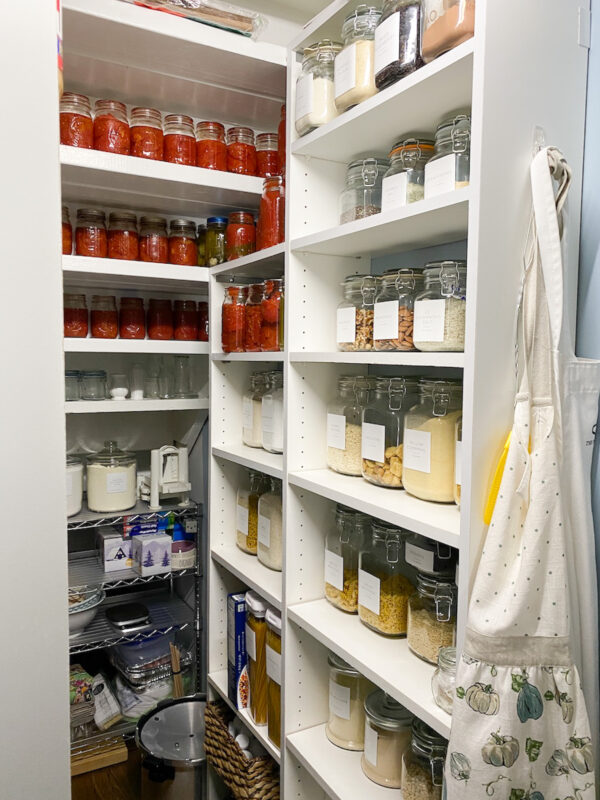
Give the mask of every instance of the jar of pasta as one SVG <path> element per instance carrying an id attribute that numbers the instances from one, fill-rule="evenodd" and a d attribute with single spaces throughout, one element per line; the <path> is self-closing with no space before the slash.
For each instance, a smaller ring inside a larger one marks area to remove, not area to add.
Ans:
<path id="1" fill-rule="evenodd" d="M 264 283 L 251 284 L 248 288 L 248 298 L 246 304 L 245 331 L 244 332 L 244 348 L 245 352 L 259 352 L 261 349 L 261 340 L 262 312 L 261 305 L 264 293 Z"/>
<path id="2" fill-rule="evenodd" d="M 169 263 L 172 264 L 188 266 L 196 266 L 198 258 L 196 239 L 196 227 L 194 222 L 190 220 L 180 219 L 175 219 L 170 222 L 169 241 Z"/>
<path id="3" fill-rule="evenodd" d="M 139 240 L 136 214 L 129 212 L 111 212 L 109 216 L 108 243 L 108 258 L 127 260 L 137 260 L 139 256 Z"/>
<path id="4" fill-rule="evenodd" d="M 227 148 L 225 142 L 225 128 L 221 123 L 210 121 L 202 121 L 197 123 L 196 128 L 196 165 L 201 168 L 225 171 L 227 170 Z"/>
<path id="5" fill-rule="evenodd" d="M 262 397 L 262 417 L 261 421 L 262 431 L 262 448 L 268 452 L 275 453 L 283 453 L 283 372 L 274 371 L 269 374 L 269 378 L 266 390 Z"/>
<path id="6" fill-rule="evenodd" d="M 407 534 L 400 529 L 382 521 L 373 520 L 371 527 L 371 538 L 364 543 L 359 559 L 359 588 L 358 607 L 359 617 L 363 623 L 379 633 L 389 636 L 404 636 L 407 632 L 408 602 L 414 589 L 407 575 L 409 570 L 403 558 L 404 542 Z"/>
<path id="7" fill-rule="evenodd" d="M 441 647 L 438 652 L 438 658 L 437 667 L 432 678 L 432 692 L 434 700 L 438 706 L 449 714 L 452 714 L 455 685 L 456 671 L 456 647 Z"/>
<path id="8" fill-rule="evenodd" d="M 61 210 L 62 212 L 62 254 L 71 255 L 73 246 L 73 234 L 69 214 L 69 210 L 67 206 L 63 205 Z"/>
<path id="9" fill-rule="evenodd" d="M 382 185 L 383 177 L 389 168 L 389 161 L 383 158 L 373 157 L 366 157 L 354 161 L 349 164 L 346 172 L 345 185 L 340 197 L 340 220 L 342 224 L 364 218 L 381 212 Z"/>
<path id="10" fill-rule="evenodd" d="M 402 758 L 411 745 L 411 725 L 414 718 L 410 712 L 381 689 L 377 689 L 368 695 L 365 701 L 365 719 L 364 750 L 361 762 L 363 772 L 371 780 L 380 785 L 390 788 L 400 788 L 402 784 Z"/>
<path id="11" fill-rule="evenodd" d="M 455 428 L 455 470 L 454 493 L 454 502 L 460 507 L 461 495 L 462 452 L 462 416 L 456 421 Z"/>
<path id="12" fill-rule="evenodd" d="M 362 432 L 362 476 L 369 482 L 390 488 L 402 488 L 402 476 L 404 419 L 406 411 L 415 403 L 418 397 L 418 380 L 414 378 L 391 378 L 383 377 L 377 379 L 375 391 L 363 413 Z"/>
<path id="13" fill-rule="evenodd" d="M 475 12 L 475 0 L 429 0 L 423 0 L 423 19 L 422 54 L 424 62 L 429 62 L 448 50 L 452 49 L 470 38 L 474 36 Z"/>
<path id="14" fill-rule="evenodd" d="M 383 6 L 382 13 L 375 32 L 375 53 L 374 60 L 375 82 L 378 91 L 386 88 L 423 65 L 421 54 L 421 0 L 386 0 Z"/>
<path id="15" fill-rule="evenodd" d="M 434 142 L 424 138 L 409 138 L 395 144 L 390 153 L 391 164 L 384 176 L 382 186 L 382 211 L 387 211 L 405 206 L 414 202 L 424 199 L 425 168 L 434 151 Z"/>
<path id="16" fill-rule="evenodd" d="M 253 215 L 250 212 L 239 211 L 230 213 L 225 234 L 225 250 L 227 262 L 250 254 L 254 252 L 256 247 L 256 229 Z"/>
<path id="17" fill-rule="evenodd" d="M 248 680 L 249 684 L 249 710 L 255 725 L 265 725 L 267 721 L 266 653 L 266 640 L 267 626 L 265 618 L 267 605 L 255 591 L 249 591 L 245 593 L 246 613 L 245 637 L 246 643 Z"/>
<path id="18" fill-rule="evenodd" d="M 193 119 L 187 115 L 179 114 L 169 114 L 164 117 L 164 158 L 166 162 L 190 166 L 196 166 L 196 142 Z"/>
<path id="19" fill-rule="evenodd" d="M 419 534 L 413 533 L 406 539 L 404 556 L 407 563 L 421 573 L 435 577 L 454 577 L 456 570 L 458 553 L 456 549 Z"/>
<path id="20" fill-rule="evenodd" d="M 221 337 L 222 349 L 224 353 L 237 352 L 244 352 L 245 308 L 248 289 L 246 285 L 240 284 L 228 284 L 225 288 L 225 294 L 222 307 L 222 332 Z"/>
<path id="21" fill-rule="evenodd" d="M 362 475 L 361 437 L 362 413 L 369 400 L 369 385 L 365 378 L 360 376 L 340 376 L 338 380 L 336 398 L 327 406 L 327 466 L 331 469 L 342 474 L 358 476 Z"/>
<path id="22" fill-rule="evenodd" d="M 405 489 L 418 498 L 438 502 L 454 502 L 455 423 L 461 414 L 462 396 L 462 386 L 459 382 L 421 379 L 419 383 L 419 403 L 411 408 L 405 416 L 404 425 L 403 467 L 402 480 Z"/>
<path id="23" fill-rule="evenodd" d="M 369 351 L 373 349 L 374 305 L 378 287 L 378 277 L 368 274 L 348 275 L 342 284 L 343 288 L 344 299 L 338 306 L 336 314 L 336 339 L 338 349 L 345 352 L 352 351 Z"/>
<path id="24" fill-rule="evenodd" d="M 130 131 L 126 106 L 118 101 L 107 99 L 100 99 L 95 102 L 94 127 L 94 149 L 128 156 L 130 152 Z"/>
<path id="25" fill-rule="evenodd" d="M 164 139 L 162 117 L 161 113 L 158 109 L 143 107 L 134 107 L 131 113 L 130 136 L 130 154 L 136 157 L 159 161 L 163 160 L 164 150 Z"/>
<path id="26" fill-rule="evenodd" d="M 329 528 L 326 536 L 324 568 L 325 596 L 329 602 L 343 611 L 350 613 L 358 613 L 358 569 L 359 555 L 364 537 L 370 529 L 369 517 L 339 504 L 336 507 L 334 524 Z"/>
<path id="27" fill-rule="evenodd" d="M 90 102 L 88 97 L 83 95 L 69 92 L 64 92 L 61 98 L 59 107 L 60 115 L 60 143 L 64 145 L 93 149 L 94 145 L 93 125 Z"/>
<path id="28" fill-rule="evenodd" d="M 387 270 L 380 279 L 380 287 L 375 301 L 373 331 L 374 349 L 378 351 L 410 351 L 415 349 L 413 339 L 414 309 L 415 299 L 423 290 L 423 276 L 422 271 L 409 268 Z"/>
<path id="29" fill-rule="evenodd" d="M 341 112 L 367 99 L 377 93 L 374 76 L 375 50 L 375 31 L 381 15 L 381 10 L 375 6 L 360 5 L 344 19 L 342 29 L 343 49 L 336 55 L 334 67 L 335 93 L 335 103 L 338 111 Z"/>
<path id="30" fill-rule="evenodd" d="M 75 251 L 76 255 L 90 257 L 103 258 L 107 257 L 108 251 L 107 235 L 104 212 L 98 209 L 85 208 L 77 210 L 77 217 L 75 239 Z"/>
<path id="31" fill-rule="evenodd" d="M 328 739 L 337 746 L 346 750 L 359 751 L 363 749 L 365 730 L 365 699 L 372 687 L 369 681 L 365 678 L 353 667 L 331 651 L 328 656 L 329 674 L 329 715 L 325 730 Z"/>
<path id="32" fill-rule="evenodd" d="M 251 376 L 249 390 L 243 395 L 242 412 L 242 439 L 243 443 L 251 447 L 262 447 L 262 399 L 263 395 L 266 391 L 266 373 L 255 373 Z"/>
<path id="33" fill-rule="evenodd" d="M 206 262 L 207 266 L 215 266 L 225 262 L 225 234 L 228 218 L 220 217 L 211 217 L 207 219 L 206 240 Z"/>
<path id="34" fill-rule="evenodd" d="M 301 136 L 312 130 L 325 124 L 339 115 L 335 104 L 334 73 L 334 61 L 337 54 L 341 51 L 342 47 L 340 43 L 329 40 L 323 40 L 305 48 L 303 52 L 302 71 L 297 81 L 296 87 L 295 124 L 297 133 Z"/>
<path id="35" fill-rule="evenodd" d="M 410 597 L 408 616 L 408 631 L 407 638 L 409 649 L 420 658 L 433 664 L 437 664 L 439 647 L 450 647 L 455 645 L 456 629 L 456 585 L 452 577 L 435 577 L 418 572 L 417 579 L 417 591 Z"/>
<path id="36" fill-rule="evenodd" d="M 84 294 L 63 293 L 64 338 L 85 338 L 88 334 L 88 311 L 86 303 L 86 298 Z"/>
<path id="37" fill-rule="evenodd" d="M 263 178 L 281 175 L 278 156 L 278 140 L 277 133 L 263 133 L 256 136 L 257 172 L 257 176 Z"/>
<path id="38" fill-rule="evenodd" d="M 167 222 L 165 218 L 157 216 L 142 216 L 140 222 L 139 256 L 142 262 L 161 263 L 168 263 L 168 247 Z"/>
<path id="39" fill-rule="evenodd" d="M 444 120 L 438 125 L 435 136 L 435 144 L 434 153 L 425 166 L 424 198 L 427 199 L 450 192 L 468 185 L 470 176 L 470 143 L 471 123 L 470 116 L 463 114 L 458 114 Z"/>
<path id="40" fill-rule="evenodd" d="M 442 800 L 443 774 L 447 748 L 447 741 L 421 720 L 415 717 L 412 723 L 412 733 L 411 746 L 405 751 L 402 761 L 402 792 L 403 800 Z"/>
<path id="41" fill-rule="evenodd" d="M 232 127 L 227 130 L 226 138 L 227 150 L 227 171 L 234 173 L 248 175 L 257 175 L 257 161 L 254 131 L 248 127 Z"/>
<path id="42" fill-rule="evenodd" d="M 258 505 L 258 517 L 257 552 L 258 560 L 267 567 L 276 571 L 282 571 L 283 538 L 282 515 L 282 496 L 281 480 L 271 477 L 271 487 L 270 492 L 264 494 L 260 497 Z"/>
<path id="43" fill-rule="evenodd" d="M 93 295 L 91 305 L 91 336 L 95 338 L 112 339 L 117 338 L 119 329 L 117 310 L 114 296 Z"/>
<path id="44" fill-rule="evenodd" d="M 273 176 L 264 180 L 256 232 L 256 249 L 260 250 L 274 246 L 284 241 L 285 235 L 285 179 L 281 176 Z"/>
<path id="45" fill-rule="evenodd" d="M 267 477 L 256 471 L 249 470 L 249 488 L 238 489 L 236 507 L 236 542 L 238 547 L 245 552 L 256 555 L 257 551 L 258 519 L 258 503 L 260 496 L 270 489 L 270 482 Z"/>
<path id="46" fill-rule="evenodd" d="M 144 306 L 142 298 L 134 297 L 123 297 L 120 299 L 119 318 L 119 337 L 125 339 L 144 339 L 146 331 Z"/>
<path id="47" fill-rule="evenodd" d="M 267 703 L 267 734 L 269 739 L 276 747 L 280 747 L 281 739 L 281 699 L 282 665 L 281 618 L 280 614 L 271 608 L 267 608 L 265 616 L 267 625 L 266 646 Z"/>

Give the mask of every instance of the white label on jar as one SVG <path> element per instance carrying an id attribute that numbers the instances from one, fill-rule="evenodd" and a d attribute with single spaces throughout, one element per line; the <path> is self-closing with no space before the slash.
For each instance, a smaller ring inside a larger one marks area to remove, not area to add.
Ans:
<path id="1" fill-rule="evenodd" d="M 273 410 L 273 397 L 263 397 L 262 402 L 262 412 L 261 416 L 262 424 L 262 433 L 274 433 Z"/>
<path id="2" fill-rule="evenodd" d="M 461 485 L 461 451 L 462 441 L 456 441 L 455 446 L 455 482 L 457 485 Z"/>
<path id="3" fill-rule="evenodd" d="M 364 749 L 364 754 L 365 758 L 372 766 L 377 767 L 377 758 L 378 736 L 377 732 L 372 728 L 368 721 L 366 721 L 365 726 Z"/>
<path id="4" fill-rule="evenodd" d="M 385 459 L 385 426 L 369 423 L 363 423 L 362 428 L 362 437 L 361 452 L 362 458 L 378 462 L 383 463 Z"/>
<path id="5" fill-rule="evenodd" d="M 259 514 L 258 519 L 258 532 L 257 534 L 258 542 L 268 549 L 270 546 L 270 519 L 267 518 Z"/>
<path id="6" fill-rule="evenodd" d="M 281 685 L 281 654 L 277 652 L 267 644 L 266 649 L 266 673 L 268 677 L 276 683 Z"/>
<path id="7" fill-rule="evenodd" d="M 248 534 L 248 530 L 249 512 L 248 508 L 244 507 L 240 505 L 237 505 L 237 522 L 236 527 L 237 531 L 247 536 Z"/>
<path id="8" fill-rule="evenodd" d="M 453 153 L 436 160 L 428 162 L 425 166 L 425 179 L 424 194 L 426 199 L 450 192 L 455 190 L 456 175 L 455 174 L 456 167 L 455 154 Z"/>
<path id="9" fill-rule="evenodd" d="M 446 300 L 441 298 L 440 300 L 420 300 L 415 302 L 414 313 L 414 323 L 413 338 L 416 343 L 423 342 L 444 342 L 445 324 Z"/>
<path id="10" fill-rule="evenodd" d="M 310 74 L 301 76 L 296 85 L 296 98 L 295 119 L 296 121 L 313 112 L 313 76 Z"/>
<path id="11" fill-rule="evenodd" d="M 392 301 L 378 302 L 374 304 L 374 330 L 373 335 L 375 340 L 386 340 L 398 338 L 399 323 L 398 319 L 399 301 L 393 299 Z"/>
<path id="12" fill-rule="evenodd" d="M 404 432 L 403 453 L 403 464 L 404 468 L 426 473 L 431 473 L 431 433 L 426 431 L 422 431 L 406 428 Z"/>
<path id="13" fill-rule="evenodd" d="M 256 636 L 254 631 L 250 627 L 246 622 L 245 629 L 245 634 L 246 652 L 248 657 L 255 661 L 256 661 Z"/>
<path id="14" fill-rule="evenodd" d="M 67 491 L 66 492 L 67 497 L 71 497 L 73 493 L 73 474 L 68 472 L 67 471 L 66 478 L 66 487 Z"/>
<path id="15" fill-rule="evenodd" d="M 359 570 L 359 596 L 358 600 L 359 604 L 370 610 L 375 614 L 379 616 L 380 612 L 380 579 L 363 570 Z"/>
<path id="16" fill-rule="evenodd" d="M 434 562 L 434 552 L 426 550 L 413 544 L 407 542 L 405 546 L 405 561 L 412 566 L 422 571 L 433 572 Z"/>
<path id="17" fill-rule="evenodd" d="M 402 172 L 384 178 L 382 185 L 382 211 L 386 211 L 405 206 L 407 203 L 407 172 Z"/>
<path id="18" fill-rule="evenodd" d="M 327 549 L 325 550 L 325 582 L 330 585 L 341 591 L 344 589 L 344 582 L 343 557 L 338 555 Z"/>
<path id="19" fill-rule="evenodd" d="M 107 493 L 122 493 L 127 491 L 127 472 L 123 471 L 124 472 L 110 473 L 106 475 L 106 489 Z"/>
<path id="20" fill-rule="evenodd" d="M 345 439 L 346 423 L 346 419 L 344 415 L 327 413 L 327 446 L 343 450 L 345 450 L 346 444 Z"/>
<path id="21" fill-rule="evenodd" d="M 400 44 L 400 29 L 399 12 L 396 12 L 378 25 L 375 31 L 375 46 L 374 73 L 376 74 L 390 64 L 399 60 Z"/>
<path id="22" fill-rule="evenodd" d="M 356 66 L 357 50 L 356 43 L 354 43 L 344 49 L 336 56 L 334 64 L 334 74 L 335 96 L 336 99 L 356 87 Z"/>
<path id="23" fill-rule="evenodd" d="M 253 427 L 253 402 L 251 398 L 245 397 L 243 399 L 243 428 L 252 431 Z"/>
<path id="24" fill-rule="evenodd" d="M 356 338 L 356 308 L 352 307 L 338 308 L 336 318 L 337 323 L 336 328 L 336 339 L 337 343 L 353 343 Z"/>
<path id="25" fill-rule="evenodd" d="M 331 714 L 341 719 L 350 720 L 351 716 L 351 691 L 349 687 L 342 686 L 330 678 L 329 685 L 329 709 Z"/>

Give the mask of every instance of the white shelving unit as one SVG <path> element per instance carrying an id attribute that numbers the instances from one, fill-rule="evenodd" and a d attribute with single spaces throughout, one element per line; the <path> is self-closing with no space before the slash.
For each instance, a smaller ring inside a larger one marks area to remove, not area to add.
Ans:
<path id="1" fill-rule="evenodd" d="M 152 399 L 133 400 L 129 399 L 122 401 L 105 400 L 101 401 L 73 401 L 65 403 L 65 414 L 117 413 L 167 411 L 208 410 L 208 399 L 200 397 L 196 399 L 174 399 L 170 400 Z"/>
<path id="2" fill-rule="evenodd" d="M 126 260 L 86 257 L 72 255 L 63 257 L 63 278 L 66 284 L 84 286 L 146 290 L 206 293 L 207 289 L 209 270 L 205 267 L 193 267 L 165 264 L 157 264 Z"/>

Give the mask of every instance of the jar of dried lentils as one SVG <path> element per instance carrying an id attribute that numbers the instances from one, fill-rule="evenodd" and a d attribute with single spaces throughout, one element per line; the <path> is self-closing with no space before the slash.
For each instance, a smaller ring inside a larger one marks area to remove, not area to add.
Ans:
<path id="1" fill-rule="evenodd" d="M 283 242 L 285 237 L 285 181 L 280 175 L 265 179 L 261 198 L 257 228 L 257 250 L 261 250 Z"/>
<path id="2" fill-rule="evenodd" d="M 269 352 L 279 351 L 279 308 L 281 300 L 283 284 L 283 279 L 272 279 L 264 281 L 263 297 L 261 301 L 261 311 L 260 350 Z"/>
<path id="3" fill-rule="evenodd" d="M 197 123 L 196 128 L 196 165 L 201 168 L 225 171 L 227 170 L 227 148 L 225 142 L 225 128 L 220 122 L 202 121 Z"/>
<path id="4" fill-rule="evenodd" d="M 102 99 L 95 102 L 94 128 L 94 149 L 128 156 L 130 152 L 130 131 L 126 106 L 122 103 L 114 100 Z"/>
<path id="5" fill-rule="evenodd" d="M 147 327 L 149 339 L 158 340 L 169 340 L 173 339 L 174 328 L 173 321 L 173 311 L 170 299 L 162 299 L 150 298 L 147 317 Z"/>
<path id="6" fill-rule="evenodd" d="M 119 329 L 115 297 L 109 296 L 93 295 L 91 306 L 91 336 L 95 338 L 112 339 L 117 338 Z"/>
<path id="7" fill-rule="evenodd" d="M 227 353 L 236 352 L 244 352 L 245 306 L 249 287 L 241 284 L 230 284 L 225 287 L 225 295 L 222 307 L 222 334 L 221 339 L 223 352 Z"/>
<path id="8" fill-rule="evenodd" d="M 182 219 L 176 219 L 171 221 L 169 235 L 169 263 L 177 265 L 196 266 L 198 258 L 196 238 L 196 227 L 193 221 Z"/>
<path id="9" fill-rule="evenodd" d="M 196 166 L 196 142 L 192 118 L 186 115 L 170 114 L 164 117 L 164 158 L 166 162 L 190 166 Z"/>
<path id="10" fill-rule="evenodd" d="M 257 160 L 254 131 L 250 128 L 246 127 L 233 127 L 228 129 L 226 137 L 227 149 L 227 170 L 234 173 L 248 175 L 257 175 Z"/>
<path id="11" fill-rule="evenodd" d="M 139 257 L 139 239 L 137 227 L 137 219 L 135 214 L 128 212 L 111 212 L 109 216 L 108 245 L 108 257 L 117 259 L 128 260 L 137 260 Z"/>
<path id="12" fill-rule="evenodd" d="M 73 235 L 71 223 L 70 221 L 69 210 L 67 206 L 63 204 L 62 209 L 62 254 L 71 255 L 73 246 Z"/>
<path id="13" fill-rule="evenodd" d="M 256 352 L 261 351 L 262 303 L 264 292 L 264 283 L 251 284 L 248 288 L 248 296 L 246 304 L 244 341 L 244 350 L 247 352 Z"/>
<path id="14" fill-rule="evenodd" d="M 437 663 L 439 648 L 454 646 L 456 634 L 456 585 L 451 577 L 436 577 L 422 573 L 417 574 L 417 590 L 410 598 L 408 618 L 408 647 L 415 655 L 433 664 Z"/>
<path id="15" fill-rule="evenodd" d="M 84 294 L 76 294 L 67 293 L 63 294 L 64 338 L 85 338 L 88 334 L 88 310 L 86 304 L 86 299 Z"/>
<path id="16" fill-rule="evenodd" d="M 139 257 L 142 262 L 161 263 L 168 263 L 168 238 L 165 218 L 156 216 L 142 216 L 140 222 Z"/>
<path id="17" fill-rule="evenodd" d="M 365 534 L 371 525 L 367 516 L 339 504 L 336 506 L 334 523 L 326 534 L 324 579 L 325 585 L 325 596 L 328 601 L 341 610 L 350 613 L 358 613 L 358 567 L 359 555 Z"/>
<path id="18" fill-rule="evenodd" d="M 174 300 L 174 339 L 182 341 L 193 341 L 198 339 L 198 317 L 197 313 L 196 302 L 192 300 Z"/>
<path id="19" fill-rule="evenodd" d="M 107 234 L 105 222 L 105 215 L 103 211 L 96 209 L 77 209 L 77 216 L 75 240 L 75 251 L 76 255 L 91 257 L 103 258 L 107 257 L 108 251 Z"/>
<path id="20" fill-rule="evenodd" d="M 369 351 L 373 349 L 373 333 L 374 307 L 378 284 L 378 278 L 374 276 L 365 274 L 347 276 L 342 284 L 343 288 L 344 298 L 337 308 L 336 317 L 336 337 L 338 349 L 342 351 Z"/>
<path id="21" fill-rule="evenodd" d="M 119 337 L 125 339 L 144 339 L 146 330 L 144 305 L 142 298 L 130 297 L 122 297 L 120 301 L 119 318 Z"/>
<path id="22" fill-rule="evenodd" d="M 257 168 L 257 175 L 263 178 L 281 175 L 280 170 L 278 152 L 278 137 L 276 133 L 263 133 L 256 136 Z"/>
<path id="23" fill-rule="evenodd" d="M 153 108 L 135 107 L 131 113 L 130 138 L 130 154 L 136 157 L 162 161 L 164 154 L 164 140 L 162 116 L 159 110 Z"/>
<path id="24" fill-rule="evenodd" d="M 414 307 L 416 296 L 423 290 L 423 274 L 421 270 L 415 270 L 411 268 L 402 268 L 386 271 L 382 276 L 374 307 L 374 323 L 373 327 L 374 349 L 378 351 L 410 351 L 415 349 L 413 341 Z"/>
<path id="25" fill-rule="evenodd" d="M 94 140 L 93 123 L 90 102 L 88 97 L 80 94 L 64 92 L 60 100 L 60 144 L 90 149 L 94 148 Z"/>
<path id="26" fill-rule="evenodd" d="M 383 177 L 389 167 L 389 160 L 375 157 L 369 157 L 352 161 L 348 166 L 345 181 L 345 187 L 340 196 L 340 220 L 342 224 L 367 217 L 381 212 L 382 198 L 382 185 Z"/>
<path id="27" fill-rule="evenodd" d="M 225 233 L 227 225 L 227 218 L 221 217 L 211 217 L 207 219 L 206 242 L 206 260 L 207 266 L 215 266 L 225 262 Z"/>
<path id="28" fill-rule="evenodd" d="M 254 253 L 256 245 L 256 231 L 254 219 L 251 213 L 242 211 L 238 211 L 230 213 L 225 235 L 225 249 L 227 262 Z"/>

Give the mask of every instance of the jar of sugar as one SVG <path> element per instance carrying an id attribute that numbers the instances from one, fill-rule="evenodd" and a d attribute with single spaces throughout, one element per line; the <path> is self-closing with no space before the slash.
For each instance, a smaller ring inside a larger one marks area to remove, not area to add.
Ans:
<path id="1" fill-rule="evenodd" d="M 334 98 L 334 61 L 337 54 L 341 51 L 342 47 L 340 43 L 329 40 L 323 40 L 306 47 L 303 52 L 302 71 L 296 83 L 295 114 L 295 123 L 296 131 L 301 136 L 312 130 L 325 124 L 338 116 Z"/>
<path id="2" fill-rule="evenodd" d="M 381 15 L 381 9 L 373 6 L 360 5 L 347 16 L 342 26 L 343 50 L 336 56 L 334 67 L 335 101 L 338 112 L 342 112 L 355 105 L 362 102 L 377 93 L 374 74 L 375 58 L 375 31 Z"/>

